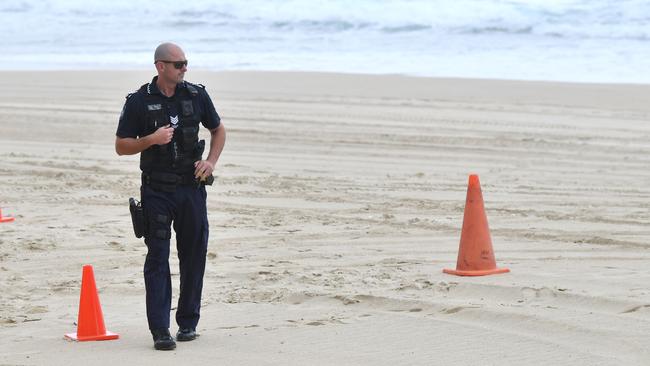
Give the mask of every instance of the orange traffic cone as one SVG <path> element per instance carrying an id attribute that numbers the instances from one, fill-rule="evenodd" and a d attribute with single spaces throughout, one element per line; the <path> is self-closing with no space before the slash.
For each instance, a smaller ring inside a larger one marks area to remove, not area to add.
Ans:
<path id="1" fill-rule="evenodd" d="M 10 222 L 14 221 L 14 217 L 7 217 L 9 216 L 4 217 L 2 216 L 2 212 L 0 207 L 0 223 L 9 222 Z"/>
<path id="2" fill-rule="evenodd" d="M 65 337 L 72 340 L 79 341 L 106 340 L 117 339 L 120 335 L 106 331 L 103 316 L 95 283 L 93 269 L 91 265 L 84 265 L 83 269 L 78 318 L 77 327 L 77 333 L 66 334 Z"/>
<path id="3" fill-rule="evenodd" d="M 444 273 L 462 276 L 478 276 L 510 272 L 508 268 L 497 268 L 492 246 L 491 238 L 487 220 L 485 213 L 482 194 L 478 175 L 470 175 L 469 179 L 463 223 L 459 248 L 456 270 L 448 269 L 443 269 Z"/>

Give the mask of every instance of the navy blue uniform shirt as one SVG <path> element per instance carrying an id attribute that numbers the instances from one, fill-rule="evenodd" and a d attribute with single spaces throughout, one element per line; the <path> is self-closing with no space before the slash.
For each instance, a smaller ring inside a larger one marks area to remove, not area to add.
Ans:
<path id="1" fill-rule="evenodd" d="M 140 89 L 134 93 L 128 96 L 120 116 L 119 122 L 116 135 L 121 138 L 135 138 L 142 137 L 145 130 L 145 118 L 146 104 L 144 100 L 144 96 L 148 91 L 153 95 L 158 95 L 164 99 L 170 107 L 170 113 L 178 115 L 177 111 L 174 110 L 177 104 L 176 99 L 181 89 L 186 87 L 186 82 L 177 84 L 175 94 L 171 97 L 167 97 L 161 93 L 156 84 L 157 77 L 156 75 L 146 89 Z M 198 107 L 202 125 L 211 130 L 217 128 L 220 124 L 220 118 L 209 96 L 203 87 L 196 86 L 198 93 Z"/>

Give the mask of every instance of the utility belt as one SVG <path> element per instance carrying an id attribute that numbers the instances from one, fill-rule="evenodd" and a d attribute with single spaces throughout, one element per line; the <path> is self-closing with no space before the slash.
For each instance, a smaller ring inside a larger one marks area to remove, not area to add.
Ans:
<path id="1" fill-rule="evenodd" d="M 160 172 L 142 172 L 142 184 L 148 186 L 158 191 L 173 193 L 178 186 L 194 186 L 198 187 L 202 185 L 212 185 L 214 181 L 214 177 L 211 175 L 207 178 L 203 180 L 200 180 L 195 177 L 193 173 L 184 174 L 180 174 Z"/>
<path id="2" fill-rule="evenodd" d="M 143 171 L 142 176 L 142 184 L 150 187 L 154 190 L 173 193 L 178 186 L 194 186 L 198 187 L 202 185 L 212 185 L 215 179 L 211 174 L 206 180 L 199 180 L 192 174 L 185 174 L 181 175 L 172 173 L 154 172 L 148 173 Z M 149 230 L 148 220 L 145 213 L 142 203 L 133 198 L 129 198 L 129 206 L 135 235 L 138 239 L 146 235 Z M 162 222 L 166 222 L 168 217 L 159 215 L 154 219 Z M 157 237 L 161 238 L 166 235 L 156 232 Z"/>

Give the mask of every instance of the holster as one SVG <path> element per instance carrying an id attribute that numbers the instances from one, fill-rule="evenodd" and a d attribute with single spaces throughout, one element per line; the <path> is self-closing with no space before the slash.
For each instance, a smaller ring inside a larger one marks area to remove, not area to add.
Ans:
<path id="1" fill-rule="evenodd" d="M 136 238 L 142 238 L 146 233 L 146 223 L 144 215 L 144 210 L 140 202 L 133 198 L 129 198 L 129 207 L 132 220 L 133 227 Z"/>

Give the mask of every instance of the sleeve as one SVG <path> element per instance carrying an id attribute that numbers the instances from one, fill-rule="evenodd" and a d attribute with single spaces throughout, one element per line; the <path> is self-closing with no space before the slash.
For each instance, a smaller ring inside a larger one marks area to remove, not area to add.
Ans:
<path id="1" fill-rule="evenodd" d="M 205 90 L 206 89 L 201 88 L 201 94 L 203 109 L 201 119 L 203 126 L 211 130 L 219 127 L 220 123 L 220 117 L 217 112 L 211 99 Z"/>
<path id="2" fill-rule="evenodd" d="M 142 135 L 143 131 L 143 125 L 144 117 L 141 105 L 138 101 L 138 97 L 135 95 L 128 95 L 121 113 L 116 133 L 116 136 L 120 138 L 136 138 Z"/>

